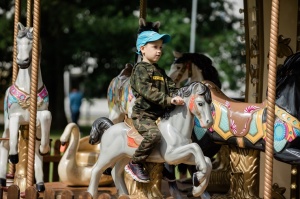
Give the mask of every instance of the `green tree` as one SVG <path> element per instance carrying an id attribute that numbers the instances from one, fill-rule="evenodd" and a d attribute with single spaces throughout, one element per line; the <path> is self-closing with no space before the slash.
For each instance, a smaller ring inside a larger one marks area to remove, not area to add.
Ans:
<path id="1" fill-rule="evenodd" d="M 42 44 L 41 67 L 43 79 L 50 96 L 50 110 L 53 116 L 52 128 L 64 128 L 66 123 L 64 107 L 63 72 L 68 69 L 78 67 L 82 69 L 83 75 L 79 80 L 85 83 L 85 97 L 106 97 L 106 91 L 110 80 L 118 74 L 128 62 L 133 64 L 135 55 L 135 41 L 137 36 L 138 22 L 139 1 L 111 0 L 113 1 L 95 0 L 86 1 L 80 0 L 71 1 L 65 0 L 42 0 L 41 5 L 41 38 Z M 238 36 L 232 25 L 238 20 L 224 9 L 224 0 L 203 0 L 198 2 L 197 30 L 196 43 L 196 51 L 207 54 L 215 60 L 218 71 L 224 71 L 221 76 L 222 80 L 230 82 L 230 88 L 235 89 L 234 76 L 238 77 L 244 74 L 236 66 L 240 59 L 239 52 L 239 46 L 234 42 L 228 43 Z M 171 66 L 173 59 L 172 51 L 177 50 L 183 52 L 188 52 L 190 39 L 190 22 L 192 1 L 184 1 L 168 0 L 164 1 L 148 0 L 147 4 L 147 21 L 161 21 L 160 31 L 172 35 L 172 42 L 165 46 L 164 54 L 159 64 L 167 69 Z M 5 0 L 0 2 L 0 61 L 1 71 L 5 62 L 12 64 L 13 28 L 13 15 L 7 17 L 13 6 L 13 0 Z M 21 23 L 25 24 L 26 9 L 23 4 Z M 4 89 L 1 84 L 1 94 Z"/>

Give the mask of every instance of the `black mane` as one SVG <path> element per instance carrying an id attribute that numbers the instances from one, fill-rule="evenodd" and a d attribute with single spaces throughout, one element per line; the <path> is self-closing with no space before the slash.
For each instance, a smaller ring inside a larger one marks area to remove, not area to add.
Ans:
<path id="1" fill-rule="evenodd" d="M 276 87 L 276 104 L 295 117 L 299 120 L 300 120 L 300 52 L 297 52 L 287 58 L 282 66 L 277 70 Z"/>
<path id="2" fill-rule="evenodd" d="M 221 89 L 221 83 L 219 77 L 218 71 L 216 69 L 212 64 L 212 60 L 208 57 L 203 54 L 197 53 L 183 53 L 182 57 L 178 58 L 174 63 L 185 63 L 189 61 L 190 61 L 195 64 L 198 68 L 202 70 L 203 78 L 212 82 L 216 85 Z"/>
<path id="3" fill-rule="evenodd" d="M 197 94 L 204 95 L 204 98 L 206 102 L 210 104 L 212 101 L 211 93 L 207 86 L 199 82 L 193 82 L 189 84 L 180 88 L 175 95 L 178 95 L 182 97 L 189 97 L 191 94 L 195 86 L 199 85 L 201 88 Z"/>

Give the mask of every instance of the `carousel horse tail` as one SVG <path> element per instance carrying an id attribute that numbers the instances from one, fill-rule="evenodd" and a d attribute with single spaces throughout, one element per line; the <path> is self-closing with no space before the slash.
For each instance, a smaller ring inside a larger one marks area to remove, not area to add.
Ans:
<path id="1" fill-rule="evenodd" d="M 101 142 L 101 138 L 104 132 L 109 128 L 114 125 L 112 121 L 105 117 L 100 117 L 93 122 L 91 132 L 90 130 L 90 134 L 89 143 L 93 145 L 99 144 Z"/>
<path id="2" fill-rule="evenodd" d="M 104 117 L 100 117 L 93 122 L 92 127 L 90 134 L 89 143 L 93 145 L 99 144 L 101 142 L 101 138 L 104 132 L 109 128 L 114 125 L 112 121 L 109 119 Z M 107 175 L 111 175 L 112 168 L 107 168 L 103 173 L 103 174 Z"/>

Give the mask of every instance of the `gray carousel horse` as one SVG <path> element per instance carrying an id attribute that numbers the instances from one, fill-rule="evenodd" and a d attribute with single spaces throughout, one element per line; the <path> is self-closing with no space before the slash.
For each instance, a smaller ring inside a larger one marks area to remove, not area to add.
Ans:
<path id="1" fill-rule="evenodd" d="M 194 82 L 188 86 L 182 87 L 176 95 L 182 96 L 186 104 L 182 106 L 176 106 L 172 111 L 168 113 L 158 122 L 158 126 L 162 134 L 162 139 L 160 143 L 154 150 L 147 160 L 149 162 L 176 164 L 183 163 L 196 165 L 197 172 L 193 174 L 194 183 L 193 190 L 193 196 L 200 196 L 204 192 L 208 182 L 212 166 L 210 159 L 204 156 L 199 145 L 191 142 L 191 135 L 194 124 L 194 117 L 197 117 L 203 127 L 209 128 L 212 124 L 211 103 L 210 93 L 206 86 L 199 82 Z M 97 162 L 93 168 L 90 183 L 87 191 L 96 199 L 97 189 L 99 180 L 103 172 L 109 167 L 113 167 L 112 174 L 116 187 L 120 194 L 128 194 L 123 175 L 124 167 L 129 161 L 137 147 L 129 146 L 128 133 L 134 131 L 123 122 L 114 125 L 108 118 L 99 118 L 93 124 L 90 137 L 90 144 L 96 144 L 100 141 L 100 152 Z M 136 132 L 137 140 L 143 138 Z"/>
<path id="2" fill-rule="evenodd" d="M 19 71 L 15 83 L 7 89 L 5 96 L 4 107 L 4 130 L 2 138 L 9 138 L 9 140 L 2 140 L 0 144 L 0 180 L 1 186 L 6 187 L 6 173 L 8 158 L 11 163 L 16 164 L 19 162 L 18 146 L 18 134 L 20 126 L 29 124 L 30 118 L 29 105 L 30 107 L 30 90 L 32 66 L 32 54 L 33 32 L 33 27 L 25 27 L 20 23 L 18 23 L 17 46 L 17 63 L 19 67 Z M 48 109 L 49 101 L 48 91 L 43 83 L 40 68 L 39 69 L 38 77 L 37 112 L 37 124 L 35 152 L 35 175 L 37 190 L 40 191 L 45 191 L 43 176 L 42 160 L 43 161 L 42 155 L 47 154 L 50 150 L 49 139 L 52 117 L 51 113 Z"/>

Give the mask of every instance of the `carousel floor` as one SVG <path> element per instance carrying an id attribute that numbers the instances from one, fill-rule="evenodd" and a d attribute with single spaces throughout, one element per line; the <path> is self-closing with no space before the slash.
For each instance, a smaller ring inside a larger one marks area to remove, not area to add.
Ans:
<path id="1" fill-rule="evenodd" d="M 61 182 L 52 182 L 50 183 L 45 183 L 46 189 L 46 190 L 50 190 L 51 188 L 55 193 L 57 199 L 61 198 L 61 193 L 65 190 L 67 189 L 74 193 L 74 199 L 78 199 L 81 198 L 78 194 L 85 192 L 87 189 L 87 187 L 71 187 Z M 113 186 L 109 186 L 105 187 L 99 187 L 98 190 L 98 195 L 105 194 L 106 196 L 110 196 L 111 199 L 117 199 L 117 191 L 115 187 Z M 165 197 L 163 198 L 168 199 L 173 199 L 172 195 L 171 197 L 170 195 L 167 182 L 163 180 L 162 183 L 162 188 L 161 192 Z M 186 188 L 192 186 L 189 184 L 183 184 L 179 182 L 178 183 L 178 187 L 182 190 Z M 182 192 L 183 199 L 193 199 L 193 198 L 185 196 L 187 192 Z M 41 193 L 39 195 L 39 199 L 43 199 L 45 194 Z M 7 195 L 4 191 L 3 198 L 3 199 L 7 199 Z M 108 197 L 103 197 L 104 198 L 110 198 Z M 103 198 L 101 197 L 99 197 L 99 198 Z"/>

